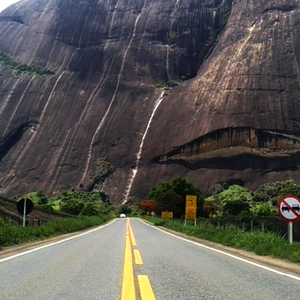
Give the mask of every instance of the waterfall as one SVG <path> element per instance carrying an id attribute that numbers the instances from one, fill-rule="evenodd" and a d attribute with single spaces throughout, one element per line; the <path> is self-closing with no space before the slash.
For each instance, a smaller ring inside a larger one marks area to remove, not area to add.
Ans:
<path id="1" fill-rule="evenodd" d="M 131 47 L 131 46 L 136 35 L 137 25 L 141 15 L 145 7 L 145 3 L 141 11 L 138 15 L 135 21 L 134 26 L 133 32 L 130 40 L 124 53 L 122 62 L 119 74 L 118 75 L 117 83 L 113 95 L 106 112 L 95 131 L 90 144 L 88 152 L 88 156 L 86 166 L 82 177 L 80 181 L 81 183 L 85 177 L 86 177 L 90 163 L 92 154 L 92 149 L 95 142 L 96 137 L 101 129 L 108 115 L 115 100 L 119 87 L 124 68 L 128 52 Z"/>
<path id="2" fill-rule="evenodd" d="M 126 188 L 125 198 L 122 204 L 124 204 L 128 201 L 128 197 L 133 183 L 138 170 L 139 163 L 143 147 L 144 141 L 151 124 L 153 118 L 157 109 L 163 100 L 164 93 L 163 91 L 158 99 L 156 104 L 154 108 L 150 117 L 143 135 L 142 138 L 136 160 L 135 167 L 132 171 L 132 173 L 129 179 L 129 182 L 127 190 Z"/>

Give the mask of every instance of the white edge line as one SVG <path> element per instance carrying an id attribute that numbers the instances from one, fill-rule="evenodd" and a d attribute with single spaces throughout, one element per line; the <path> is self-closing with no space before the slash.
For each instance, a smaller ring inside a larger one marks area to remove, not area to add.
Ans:
<path id="1" fill-rule="evenodd" d="M 300 277 L 285 273 L 276 270 L 257 263 L 255 263 L 245 259 L 239 257 L 220 250 L 215 249 L 211 247 L 204 245 L 200 243 L 189 240 L 166 231 L 149 224 L 140 219 L 139 220 L 139 221 L 152 228 L 154 228 L 164 233 L 179 239 L 190 243 L 209 250 L 225 255 L 238 260 L 252 265 L 280 275 L 284 276 L 300 281 Z"/>
<path id="2" fill-rule="evenodd" d="M 0 263 L 25 255 L 33 252 L 38 251 L 45 248 L 49 247 L 77 238 L 88 234 L 112 224 L 113 223 L 119 219 L 116 219 L 106 224 L 88 231 L 62 240 L 39 247 L 23 252 L 17 254 L 1 259 L 0 258 Z M 1 255 L 1 250 L 0 253 Z M 57 235 L 56 237 L 58 237 Z M 45 239 L 44 241 L 46 241 Z"/>

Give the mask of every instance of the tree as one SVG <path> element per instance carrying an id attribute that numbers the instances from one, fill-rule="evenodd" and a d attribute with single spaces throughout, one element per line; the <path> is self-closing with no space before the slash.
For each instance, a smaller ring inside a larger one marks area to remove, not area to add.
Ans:
<path id="1" fill-rule="evenodd" d="M 99 214 L 99 212 L 96 205 L 94 203 L 90 202 L 89 202 L 87 203 L 86 203 L 81 211 L 80 215 L 93 216 L 98 216 Z"/>
<path id="2" fill-rule="evenodd" d="M 251 209 L 251 213 L 255 216 L 273 216 L 277 214 L 277 210 L 272 207 L 273 206 L 268 203 L 259 203 L 261 204 L 257 204 L 252 208 Z"/>
<path id="3" fill-rule="evenodd" d="M 132 210 L 132 208 L 128 205 L 125 204 L 125 205 L 120 206 L 118 209 L 118 213 L 120 214 L 124 214 L 128 215 L 131 214 Z"/>
<path id="4" fill-rule="evenodd" d="M 84 203 L 82 201 L 75 199 L 71 199 L 69 200 L 61 203 L 60 208 L 61 211 L 67 213 L 74 215 L 79 215 L 84 207 Z"/>
<path id="5" fill-rule="evenodd" d="M 243 211 L 249 211 L 250 209 L 250 202 L 252 199 L 251 193 L 245 188 L 241 186 L 237 185 L 233 185 L 219 194 L 218 197 L 221 201 L 223 205 L 223 214 L 237 215 Z"/>
<path id="6" fill-rule="evenodd" d="M 40 189 L 40 190 L 37 191 L 36 196 L 39 198 L 38 203 L 40 205 L 44 205 L 48 203 L 48 200 L 45 194 L 44 195 L 44 191 Z"/>
<path id="7" fill-rule="evenodd" d="M 204 198 L 201 191 L 195 186 L 193 181 L 188 181 L 181 176 L 172 179 L 167 182 L 162 182 L 151 188 L 147 198 L 156 200 L 163 208 L 169 211 L 173 211 L 174 218 L 178 218 L 182 217 L 185 213 L 185 207 L 186 195 L 197 195 L 197 204 L 198 214 L 202 215 L 203 211 Z"/>
<path id="8" fill-rule="evenodd" d="M 157 214 L 161 214 L 159 213 L 163 210 L 162 209 L 156 200 L 142 200 L 138 205 L 138 206 L 144 213 L 151 212 L 155 212 Z"/>

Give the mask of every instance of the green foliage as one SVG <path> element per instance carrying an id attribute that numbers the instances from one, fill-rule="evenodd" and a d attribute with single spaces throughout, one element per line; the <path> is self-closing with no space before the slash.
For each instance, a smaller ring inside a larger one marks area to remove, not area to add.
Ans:
<path id="1" fill-rule="evenodd" d="M 223 206 L 223 210 L 224 214 L 235 215 L 237 215 L 243 211 L 249 211 L 250 209 L 250 202 L 252 199 L 251 193 L 245 188 L 237 185 L 232 185 L 234 186 L 230 186 L 227 190 L 222 191 L 221 193 L 217 195 L 217 199 L 221 201 Z"/>
<path id="2" fill-rule="evenodd" d="M 253 252 L 258 255 L 268 255 L 270 256 L 288 260 L 296 263 L 300 263 L 300 243 L 289 244 L 288 240 L 283 240 L 280 236 L 274 233 L 258 231 L 246 232 L 245 233 L 232 227 L 226 228 L 215 228 L 211 225 L 199 222 L 197 226 L 185 226 L 179 222 L 171 221 L 165 221 L 162 225 L 167 228 L 192 236 L 228 246 Z M 159 224 L 161 219 L 147 217 L 146 219 L 155 224 Z"/>
<path id="3" fill-rule="evenodd" d="M 45 195 L 43 190 L 39 190 L 36 194 L 37 197 L 39 198 L 38 203 L 40 205 L 44 205 L 48 203 L 48 199 L 47 199 L 46 195 Z"/>
<path id="4" fill-rule="evenodd" d="M 100 217 L 82 217 L 67 219 L 57 219 L 50 222 L 42 226 L 38 227 L 23 227 L 11 226 L 7 223 L 0 218 L 0 248 L 12 245 L 46 238 L 62 234 L 79 231 L 90 227 L 99 225 L 108 221 L 113 217 L 107 216 Z"/>
<path id="5" fill-rule="evenodd" d="M 151 188 L 148 195 L 148 199 L 153 199 L 163 206 L 167 211 L 173 211 L 174 218 L 179 218 L 185 214 L 185 207 L 186 195 L 197 195 L 197 204 L 198 214 L 203 214 L 203 209 L 204 199 L 201 191 L 197 188 L 195 186 L 193 181 L 188 181 L 182 177 L 176 177 L 167 182 L 162 182 Z"/>
<path id="6" fill-rule="evenodd" d="M 179 85 L 179 84 L 173 81 L 169 81 L 164 84 L 157 84 L 156 87 L 159 88 L 163 88 L 164 91 L 167 91 Z"/>
<path id="7" fill-rule="evenodd" d="M 174 190 L 168 190 L 163 193 L 159 195 L 158 196 L 156 200 L 159 203 L 163 206 L 164 210 L 168 211 L 172 211 L 174 217 L 180 217 L 185 213 L 183 209 L 183 207 L 185 204 L 185 199 L 184 202 L 182 196 L 178 195 Z"/>
<path id="8" fill-rule="evenodd" d="M 99 215 L 99 211 L 97 207 L 94 203 L 90 202 L 89 202 L 87 203 L 86 203 L 80 213 L 81 215 L 90 216 L 95 216 Z"/>
<path id="9" fill-rule="evenodd" d="M 0 75 L 2 70 L 3 71 L 7 69 L 11 69 L 18 76 L 19 76 L 23 73 L 27 73 L 38 76 L 47 75 L 53 75 L 54 73 L 48 69 L 43 68 L 35 66 L 28 66 L 24 64 L 17 63 L 12 61 L 4 52 L 0 51 Z"/>
<path id="10" fill-rule="evenodd" d="M 300 185 L 296 184 L 294 180 L 289 180 L 281 182 L 270 183 L 260 186 L 258 190 L 254 192 L 253 193 L 253 201 L 256 202 L 268 202 L 272 203 L 273 206 L 277 206 L 279 200 L 283 197 L 289 195 L 300 197 Z"/>
<path id="11" fill-rule="evenodd" d="M 227 187 L 226 185 L 217 185 L 213 187 L 213 194 L 209 197 L 205 199 L 204 212 L 204 216 L 209 217 L 219 217 L 228 214 L 237 216 L 241 220 L 252 219 L 258 216 L 273 216 L 277 215 L 277 209 L 278 201 L 283 197 L 289 195 L 300 197 L 300 185 L 297 185 L 293 179 L 281 182 L 269 183 L 261 186 L 255 191 L 251 193 L 243 187 L 236 185 Z M 243 214 L 243 211 L 248 212 Z"/>
<path id="12" fill-rule="evenodd" d="M 67 202 L 67 201 L 72 199 L 76 199 L 80 200 L 84 202 L 101 203 L 105 204 L 106 205 L 110 205 L 109 196 L 104 192 L 102 191 L 92 192 L 78 191 L 74 190 L 76 191 L 67 191 L 63 192 L 58 196 L 50 200 L 52 202 L 59 200 L 63 202 Z"/>
<path id="13" fill-rule="evenodd" d="M 126 216 L 130 215 L 132 212 L 132 207 L 129 205 L 125 205 L 127 204 L 120 206 L 119 205 L 117 212 L 119 214 L 126 214 Z"/>
<path id="14" fill-rule="evenodd" d="M 251 213 L 255 216 L 275 216 L 277 214 L 277 210 L 269 203 L 259 203 L 261 204 L 257 204 L 251 208 Z"/>
<path id="15" fill-rule="evenodd" d="M 68 201 L 64 202 L 60 205 L 60 209 L 62 212 L 74 215 L 79 215 L 83 209 L 85 205 L 84 205 L 83 201 L 81 201 L 77 199 L 69 199 Z"/>

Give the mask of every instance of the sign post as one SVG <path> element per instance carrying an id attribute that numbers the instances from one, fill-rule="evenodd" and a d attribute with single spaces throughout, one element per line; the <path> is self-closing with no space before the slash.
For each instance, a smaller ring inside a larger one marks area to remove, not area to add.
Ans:
<path id="1" fill-rule="evenodd" d="M 24 201 L 23 214 L 23 227 L 25 227 L 26 221 L 26 199 L 27 201 L 26 197 Z"/>
<path id="2" fill-rule="evenodd" d="M 196 220 L 197 202 L 197 196 L 195 195 L 186 195 L 186 205 L 185 222 L 185 227 L 186 225 L 186 221 L 189 220 L 194 220 L 194 224 L 196 227 Z"/>
<path id="3" fill-rule="evenodd" d="M 290 222 L 288 224 L 288 232 L 289 240 L 290 244 L 293 244 L 293 224 L 294 223 Z"/>
<path id="4" fill-rule="evenodd" d="M 23 215 L 23 227 L 25 227 L 26 223 L 26 215 L 30 214 L 33 210 L 33 202 L 29 199 L 25 197 L 25 198 L 20 199 L 17 203 L 17 209 L 19 213 Z"/>
<path id="5" fill-rule="evenodd" d="M 288 223 L 288 236 L 290 244 L 293 244 L 293 223 L 298 222 L 300 219 L 300 199 L 294 196 L 286 196 L 279 201 L 278 206 L 278 212 L 281 219 L 287 223 Z"/>

